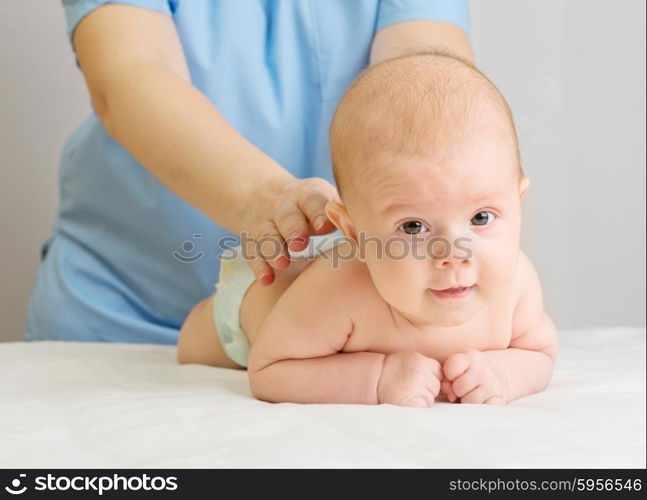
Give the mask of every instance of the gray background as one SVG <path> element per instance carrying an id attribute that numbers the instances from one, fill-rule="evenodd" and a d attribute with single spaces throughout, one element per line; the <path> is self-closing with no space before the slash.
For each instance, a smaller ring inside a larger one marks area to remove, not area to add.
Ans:
<path id="1" fill-rule="evenodd" d="M 518 128 L 525 171 L 533 183 L 526 199 L 523 247 L 535 263 L 542 279 L 548 309 L 560 328 L 612 325 L 645 325 L 645 1 L 639 0 L 472 0 L 473 43 L 479 67 L 499 86 L 511 105 Z M 25 324 L 25 306 L 31 292 L 39 260 L 40 245 L 48 234 L 56 212 L 58 160 L 65 139 L 91 109 L 87 91 L 66 39 L 63 11 L 59 1 L 22 0 L 0 3 L 0 154 L 2 174 L 0 185 L 0 341 L 20 340 Z"/>

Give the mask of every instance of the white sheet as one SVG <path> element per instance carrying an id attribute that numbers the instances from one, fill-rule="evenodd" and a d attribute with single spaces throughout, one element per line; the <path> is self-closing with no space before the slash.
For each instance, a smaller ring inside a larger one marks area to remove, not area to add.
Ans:
<path id="1" fill-rule="evenodd" d="M 252 399 L 244 372 L 193 365 L 175 365 L 175 347 L 125 344 L 92 344 L 52 342 L 0 344 L 0 467 L 170 468 L 175 467 L 645 467 L 645 329 L 616 328 L 560 332 L 561 352 L 551 384 L 545 392 L 522 399 L 507 406 L 485 406 L 439 403 L 431 409 L 407 409 L 384 405 L 380 406 L 267 404 Z"/>

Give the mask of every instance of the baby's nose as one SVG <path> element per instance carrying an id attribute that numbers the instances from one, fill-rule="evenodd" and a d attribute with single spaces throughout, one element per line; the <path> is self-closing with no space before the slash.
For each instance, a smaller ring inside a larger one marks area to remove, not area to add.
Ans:
<path id="1" fill-rule="evenodd" d="M 430 257 L 435 268 L 439 269 L 446 268 L 450 268 L 456 265 L 465 264 L 469 263 L 471 252 L 461 251 L 447 239 L 439 239 L 430 246 Z"/>

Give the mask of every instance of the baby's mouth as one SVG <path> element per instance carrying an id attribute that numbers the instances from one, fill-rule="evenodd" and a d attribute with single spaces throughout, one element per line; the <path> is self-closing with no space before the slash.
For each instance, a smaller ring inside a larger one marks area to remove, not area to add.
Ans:
<path id="1" fill-rule="evenodd" d="M 471 293 L 475 285 L 469 285 L 471 286 L 457 287 L 444 289 L 440 290 L 430 289 L 431 292 L 437 297 L 443 299 L 460 299 L 468 297 Z"/>

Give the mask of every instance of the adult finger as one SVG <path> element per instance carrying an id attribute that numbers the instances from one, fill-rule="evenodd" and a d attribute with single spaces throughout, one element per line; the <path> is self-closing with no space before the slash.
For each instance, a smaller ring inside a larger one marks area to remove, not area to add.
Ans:
<path id="1" fill-rule="evenodd" d="M 290 250 L 297 251 L 303 250 L 307 245 L 309 232 L 308 227 L 308 222 L 305 216 L 297 205 L 290 200 L 285 200 L 278 209 L 278 215 L 275 222 L 277 228 L 280 234 L 287 244 Z M 286 254 L 286 255 L 289 260 L 289 254 Z"/>
<path id="2" fill-rule="evenodd" d="M 257 239 L 255 247 L 256 255 L 265 261 L 274 269 L 285 268 L 290 264 L 290 258 L 286 244 L 281 234 L 276 226 L 272 221 L 265 224 L 269 229 L 264 232 Z"/>
<path id="3" fill-rule="evenodd" d="M 325 234 L 334 230 L 335 226 L 328 218 L 325 211 L 326 204 L 331 200 L 339 200 L 339 195 L 336 188 L 325 180 L 320 178 L 311 178 L 304 181 L 307 187 L 299 197 L 297 201 L 298 206 L 308 219 L 312 228 L 316 234 Z"/>
<path id="4" fill-rule="evenodd" d="M 247 262 L 251 269 L 257 281 L 263 285 L 267 285 L 271 284 L 274 280 L 274 272 L 270 266 L 261 258 L 257 256 L 255 256 L 250 259 Z"/>
<path id="5" fill-rule="evenodd" d="M 240 244 L 242 256 L 245 261 L 250 267 L 257 281 L 263 285 L 267 285 L 272 283 L 274 279 L 274 272 L 267 262 L 257 254 L 257 247 L 258 237 L 257 237 L 244 232 L 240 236 Z"/>
<path id="6" fill-rule="evenodd" d="M 270 222 L 263 223 L 265 230 L 261 232 L 256 236 L 241 238 L 241 245 L 250 266 L 257 280 L 262 284 L 271 284 L 274 279 L 274 273 L 272 267 L 276 268 L 287 267 L 289 260 L 282 249 L 284 246 L 284 242 L 274 224 Z"/>
<path id="7" fill-rule="evenodd" d="M 325 207 L 330 198 L 317 191 L 312 191 L 298 199 L 298 206 L 308 219 L 311 225 L 316 232 L 320 231 L 328 220 L 325 211 Z"/>

